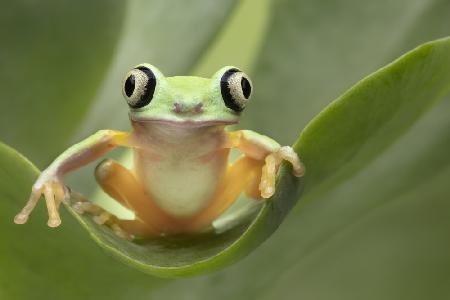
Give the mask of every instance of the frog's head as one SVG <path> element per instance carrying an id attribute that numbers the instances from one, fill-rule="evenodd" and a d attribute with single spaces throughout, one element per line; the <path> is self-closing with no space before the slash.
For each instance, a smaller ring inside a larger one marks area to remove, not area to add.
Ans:
<path id="1" fill-rule="evenodd" d="M 197 77 L 186 76 L 166 77 L 156 68 L 149 64 L 140 64 L 127 73 L 124 79 L 122 90 L 125 99 L 130 109 L 130 117 L 133 122 L 158 122 L 179 125 L 202 126 L 238 123 L 241 113 L 244 109 L 251 95 L 252 85 L 248 76 L 237 68 L 229 66 L 220 69 L 210 79 Z"/>

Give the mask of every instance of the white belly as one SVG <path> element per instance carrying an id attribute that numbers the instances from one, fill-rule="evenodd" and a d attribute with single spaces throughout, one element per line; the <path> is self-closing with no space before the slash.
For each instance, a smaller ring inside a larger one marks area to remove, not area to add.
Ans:
<path id="1" fill-rule="evenodd" d="M 135 171 L 137 176 L 154 202 L 162 209 L 171 215 L 178 217 L 187 217 L 195 215 L 205 208 L 212 199 L 217 187 L 223 176 L 227 165 L 228 151 L 218 148 L 222 138 L 221 134 L 210 135 L 212 133 L 190 133 L 186 135 L 178 132 L 175 137 L 173 132 L 156 144 L 148 143 L 145 148 L 135 150 Z M 158 137 L 162 133 L 158 130 Z"/>

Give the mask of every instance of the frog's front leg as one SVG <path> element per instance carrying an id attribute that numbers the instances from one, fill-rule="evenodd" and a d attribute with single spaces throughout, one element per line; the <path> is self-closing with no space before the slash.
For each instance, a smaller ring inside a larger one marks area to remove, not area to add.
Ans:
<path id="1" fill-rule="evenodd" d="M 299 177 L 304 174 L 304 168 L 297 155 L 291 147 L 285 146 L 283 147 L 273 140 L 267 137 L 248 130 L 242 130 L 227 133 L 227 140 L 225 143 L 225 148 L 237 148 L 244 154 L 240 158 L 229 166 L 225 176 L 217 190 L 213 201 L 198 215 L 194 218 L 187 228 L 193 231 L 197 231 L 209 225 L 216 219 L 229 207 L 230 207 L 243 191 L 251 198 L 269 198 L 275 193 L 275 181 L 277 172 L 280 165 L 283 160 L 289 161 L 293 166 L 294 175 Z"/>
<path id="2" fill-rule="evenodd" d="M 20 213 L 13 219 L 16 224 L 25 224 L 41 196 L 45 197 L 49 217 L 48 222 L 48 226 L 53 227 L 59 226 L 61 222 L 58 209 L 60 204 L 68 195 L 63 183 L 63 178 L 66 173 L 76 169 L 100 157 L 117 146 L 129 146 L 129 133 L 111 130 L 100 130 L 100 131 L 81 142 L 69 148 L 58 157 L 53 162 L 49 167 L 42 172 L 37 180 L 33 185 L 31 194 L 27 203 Z"/>
<path id="3" fill-rule="evenodd" d="M 274 140 L 268 137 L 249 130 L 242 130 L 228 133 L 229 142 L 232 146 L 237 148 L 247 156 L 257 160 L 264 160 L 265 163 L 262 169 L 261 180 L 259 184 L 259 189 L 263 198 L 270 198 L 275 192 L 275 184 L 277 171 L 283 160 L 285 160 L 291 163 L 293 168 L 293 174 L 298 177 L 303 176 L 305 171 L 304 167 L 297 154 L 290 146 L 281 146 Z"/>

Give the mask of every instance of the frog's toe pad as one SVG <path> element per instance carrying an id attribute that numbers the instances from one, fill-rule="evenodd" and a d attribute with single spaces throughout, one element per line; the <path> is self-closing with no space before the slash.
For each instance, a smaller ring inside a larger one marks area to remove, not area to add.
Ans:
<path id="1" fill-rule="evenodd" d="M 275 188 L 270 186 L 266 187 L 264 187 L 261 191 L 261 196 L 266 199 L 272 197 L 275 192 Z"/>

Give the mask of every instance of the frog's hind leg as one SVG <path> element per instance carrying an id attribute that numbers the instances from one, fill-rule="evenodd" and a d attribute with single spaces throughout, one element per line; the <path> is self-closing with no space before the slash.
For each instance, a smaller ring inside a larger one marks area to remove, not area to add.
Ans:
<path id="1" fill-rule="evenodd" d="M 261 194 L 259 187 L 264 161 L 253 159 L 244 155 L 228 167 L 225 177 L 223 181 L 218 188 L 215 194 L 214 199 L 207 208 L 194 218 L 190 225 L 190 229 L 194 231 L 208 226 L 224 212 L 228 208 L 234 203 L 242 192 L 245 192 L 247 196 L 257 199 L 261 198 L 260 194 Z"/>
<path id="2" fill-rule="evenodd" d="M 133 235 L 145 237 L 159 235 L 167 230 L 167 226 L 170 226 L 171 221 L 165 213 L 158 207 L 154 203 L 145 191 L 141 183 L 135 177 L 133 173 L 113 160 L 107 159 L 99 164 L 95 171 L 95 176 L 98 183 L 107 194 L 135 213 L 135 220 L 123 220 L 117 219 L 116 222 L 123 230 Z"/>

